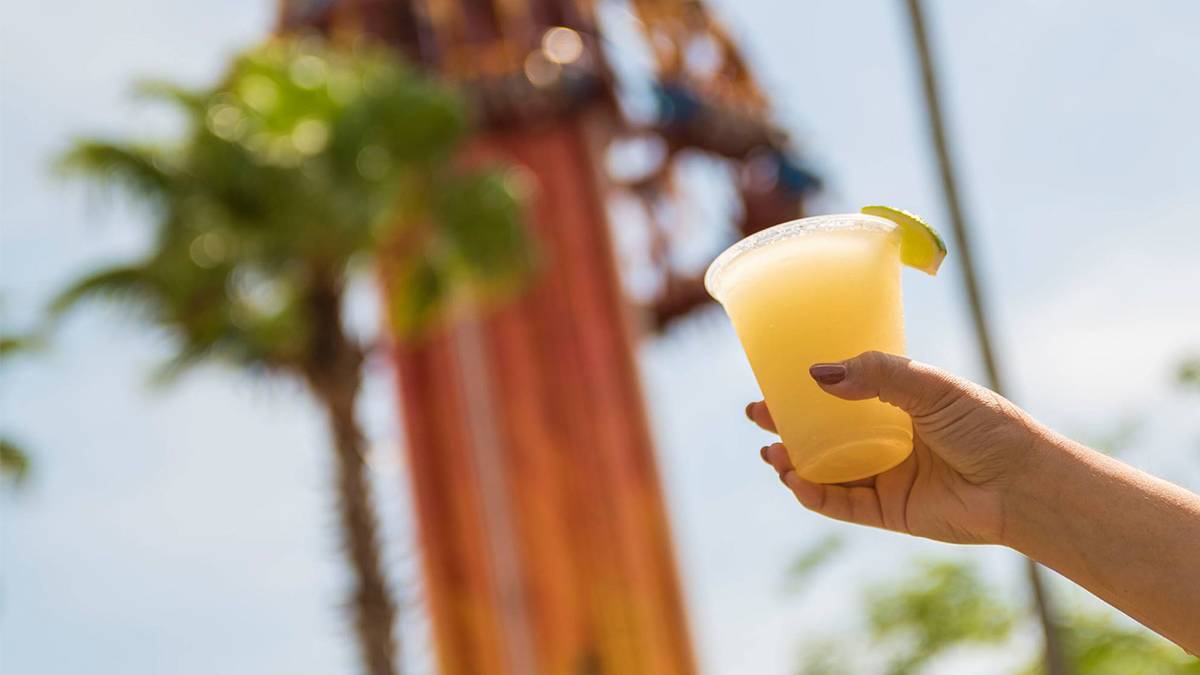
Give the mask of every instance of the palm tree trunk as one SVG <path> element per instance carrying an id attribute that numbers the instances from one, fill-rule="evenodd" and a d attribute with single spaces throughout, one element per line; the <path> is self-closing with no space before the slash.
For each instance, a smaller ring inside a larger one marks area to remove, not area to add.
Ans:
<path id="1" fill-rule="evenodd" d="M 972 320 L 989 387 L 1003 396 L 1004 388 L 988 328 L 984 298 L 972 258 L 968 227 L 960 201 L 944 123 L 936 73 L 926 32 L 920 0 L 905 0 L 914 46 L 919 62 L 929 130 L 937 159 L 944 199 L 958 246 L 958 257 Z M 1047 590 L 1038 563 L 1026 558 L 1025 569 L 1032 590 L 1036 615 L 1042 630 L 1044 648 L 1043 662 L 1046 675 L 1069 675 L 1070 668 L 1059 633 L 1053 602 Z"/>
<path id="2" fill-rule="evenodd" d="M 317 272 L 308 302 L 314 333 L 305 373 L 309 386 L 326 411 L 333 440 L 336 460 L 336 484 L 341 534 L 345 551 L 354 574 L 355 586 L 349 602 L 363 664 L 368 675 L 393 675 L 397 674 L 394 629 L 396 610 L 383 569 L 377 519 L 374 512 L 366 461 L 366 441 L 358 423 L 355 410 L 361 379 L 361 369 L 364 358 L 362 350 L 343 330 L 341 312 L 341 285 Z"/>
<path id="3" fill-rule="evenodd" d="M 357 385 L 348 396 L 319 394 L 328 416 L 333 438 L 336 457 L 336 480 L 339 514 L 343 544 L 355 577 L 355 586 L 350 601 L 359 648 L 368 675 L 392 675 L 396 674 L 393 630 L 396 611 L 382 566 L 377 523 L 372 504 L 364 452 L 366 444 L 354 413 Z"/>

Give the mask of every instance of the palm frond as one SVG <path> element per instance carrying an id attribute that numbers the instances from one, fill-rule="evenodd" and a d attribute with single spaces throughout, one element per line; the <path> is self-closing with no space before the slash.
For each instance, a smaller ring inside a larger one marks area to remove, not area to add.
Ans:
<path id="1" fill-rule="evenodd" d="M 435 324 L 442 309 L 449 299 L 450 291 L 444 275 L 430 259 L 415 256 L 410 260 L 387 271 L 388 298 L 388 315 L 393 332 L 405 339 L 414 338 Z"/>
<path id="2" fill-rule="evenodd" d="M 480 171 L 445 177 L 436 183 L 437 194 L 434 199 L 434 213 L 440 228 L 440 234 L 452 254 L 457 274 L 481 290 L 502 289 L 519 281 L 530 272 L 535 262 L 534 245 L 525 228 L 521 202 L 512 192 L 500 173 L 493 171 Z"/>
<path id="3" fill-rule="evenodd" d="M 0 335 L 0 359 L 8 358 L 18 353 L 28 352 L 36 349 L 42 346 L 40 336 L 34 335 Z"/>
<path id="4" fill-rule="evenodd" d="M 172 178 L 155 160 L 155 152 L 151 147 L 116 143 L 93 139 L 80 141 L 57 160 L 56 166 L 60 172 L 86 177 L 104 185 L 126 189 L 136 196 L 159 198 L 165 195 L 170 189 Z"/>
<path id="5" fill-rule="evenodd" d="M 30 461 L 27 454 L 13 440 L 6 438 L 0 438 L 0 475 L 7 476 L 16 484 L 23 482 L 28 477 L 30 470 Z"/>
<path id="6" fill-rule="evenodd" d="M 179 378 L 194 367 L 207 360 L 212 350 L 196 346 L 190 346 L 180 350 L 155 368 L 150 377 L 150 385 L 157 387 L 166 387 L 176 383 Z"/>
<path id="7" fill-rule="evenodd" d="M 152 304 L 158 302 L 159 290 L 153 277 L 144 266 L 136 265 L 110 267 L 81 278 L 54 298 L 49 308 L 53 315 L 60 315 L 72 309 L 81 301 L 99 298 L 137 304 Z"/>
<path id="8" fill-rule="evenodd" d="M 199 91 L 193 90 L 165 80 L 154 79 L 140 80 L 135 84 L 134 91 L 139 97 L 163 101 L 175 104 L 186 112 L 196 112 L 204 109 L 206 102 L 206 93 Z"/>

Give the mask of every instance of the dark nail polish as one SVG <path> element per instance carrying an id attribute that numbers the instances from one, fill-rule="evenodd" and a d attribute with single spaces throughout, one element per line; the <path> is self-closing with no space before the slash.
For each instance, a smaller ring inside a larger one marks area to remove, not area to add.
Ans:
<path id="1" fill-rule="evenodd" d="M 764 462 L 768 461 L 767 458 L 767 452 L 768 448 L 767 446 L 763 446 L 760 450 L 760 456 Z"/>
<path id="2" fill-rule="evenodd" d="M 840 383 L 845 379 L 847 372 L 846 366 L 839 364 L 814 364 L 809 370 L 811 376 L 819 383 L 829 385 Z"/>
<path id="3" fill-rule="evenodd" d="M 748 404 L 747 404 L 744 411 L 746 416 L 748 420 L 754 421 L 752 414 L 752 410 L 753 402 Z"/>

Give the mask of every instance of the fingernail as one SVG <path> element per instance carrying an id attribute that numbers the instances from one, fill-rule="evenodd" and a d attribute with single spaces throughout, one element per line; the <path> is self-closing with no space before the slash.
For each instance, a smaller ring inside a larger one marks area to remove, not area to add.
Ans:
<path id="1" fill-rule="evenodd" d="M 814 364 L 809 370 L 811 376 L 819 383 L 829 385 L 840 383 L 845 379 L 847 372 L 846 366 L 839 364 Z"/>
<path id="2" fill-rule="evenodd" d="M 750 421 L 754 421 L 752 414 L 752 408 L 754 404 L 752 403 L 747 404 L 745 408 L 745 415 Z"/>
<path id="3" fill-rule="evenodd" d="M 768 446 L 763 446 L 760 450 L 760 456 L 764 462 L 768 461 L 767 458 L 767 454 Z"/>

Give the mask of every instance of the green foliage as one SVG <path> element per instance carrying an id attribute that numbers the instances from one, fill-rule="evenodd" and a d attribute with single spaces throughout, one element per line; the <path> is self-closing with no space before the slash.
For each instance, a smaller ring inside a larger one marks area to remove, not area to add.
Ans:
<path id="1" fill-rule="evenodd" d="M 845 652 L 846 646 L 834 640 L 814 640 L 806 644 L 804 649 L 802 664 L 797 675 L 852 675 L 855 671 L 849 666 L 853 659 Z"/>
<path id="2" fill-rule="evenodd" d="M 20 485 L 27 480 L 31 470 L 31 463 L 28 453 L 13 439 L 6 437 L 0 437 L 0 477 L 6 479 L 13 485 Z M 0 361 L 7 361 L 12 357 L 39 348 L 41 341 L 37 335 L 7 335 L 0 335 Z"/>
<path id="3" fill-rule="evenodd" d="M 1179 385 L 1196 391 L 1200 391 L 1200 354 L 1196 354 L 1184 359 L 1179 365 L 1176 379 Z"/>
<path id="4" fill-rule="evenodd" d="M 187 125 L 182 137 L 155 144 L 89 140 L 78 143 L 59 163 L 62 170 L 123 191 L 150 209 L 158 219 L 156 247 L 145 258 L 91 274 L 63 291 L 53 306 L 60 313 L 89 298 L 107 298 L 121 303 L 175 336 L 179 350 L 164 372 L 170 375 L 209 356 L 268 370 L 302 370 L 323 356 L 319 325 L 329 318 L 327 297 L 340 298 L 351 258 L 386 250 L 385 281 L 394 290 L 394 324 L 410 334 L 426 328 L 456 296 L 489 297 L 514 286 L 529 269 L 531 260 L 517 200 L 501 173 L 463 170 L 453 159 L 467 131 L 467 116 L 455 92 L 407 68 L 387 48 L 365 45 L 343 50 L 306 37 L 274 40 L 237 58 L 222 83 L 210 89 L 192 91 L 166 83 L 145 84 L 140 93 L 176 105 Z"/>
<path id="5" fill-rule="evenodd" d="M 58 167 L 62 172 L 88 171 L 112 185 L 119 187 L 141 198 L 160 201 L 167 197 L 171 186 L 171 176 L 159 166 L 155 149 L 151 146 L 133 145 L 117 145 L 95 140 L 88 140 L 80 142 L 59 160 Z"/>
<path id="6" fill-rule="evenodd" d="M 843 538 L 836 534 L 827 534 L 800 553 L 793 561 L 787 572 L 787 582 L 792 589 L 799 590 L 810 577 L 814 573 L 828 562 L 845 547 Z"/>
<path id="7" fill-rule="evenodd" d="M 445 189 L 435 196 L 434 215 L 441 224 L 447 255 L 447 268 L 464 277 L 486 285 L 487 280 L 510 278 L 509 271 L 513 266 L 526 266 L 531 262 L 529 248 L 521 231 L 507 224 L 520 219 L 520 208 L 506 180 L 498 174 L 477 172 L 461 175 L 448 182 Z"/>
<path id="8" fill-rule="evenodd" d="M 1013 624 L 1013 613 L 1006 605 L 996 600 L 992 592 L 982 582 L 975 568 L 965 564 L 941 561 L 926 561 L 919 564 L 911 575 L 901 581 L 877 586 L 867 592 L 869 622 L 873 639 L 880 642 L 898 642 L 898 652 L 887 672 L 898 674 L 915 672 L 934 657 L 951 648 L 966 644 L 994 644 L 1006 639 Z"/>
<path id="9" fill-rule="evenodd" d="M 6 359 L 16 354 L 30 351 L 40 346 L 40 340 L 37 336 L 31 335 L 0 335 L 0 359 Z"/>
<path id="10" fill-rule="evenodd" d="M 19 447 L 15 441 L 7 438 L 0 438 L 0 475 L 18 485 L 25 481 L 28 477 L 30 469 L 30 462 L 28 456 L 23 449 Z"/>
<path id="11" fill-rule="evenodd" d="M 1019 625 L 1033 619 L 1017 605 L 984 584 L 973 566 L 957 562 L 928 561 L 919 563 L 912 574 L 897 581 L 876 586 L 865 593 L 863 605 L 870 628 L 870 640 L 815 638 L 805 645 L 799 670 L 800 675 L 831 675 L 873 673 L 905 674 L 922 672 L 934 658 L 953 649 L 1004 644 Z M 1143 628 L 1115 619 L 1115 612 L 1078 609 L 1066 615 L 1058 625 L 1072 672 L 1082 675 L 1200 675 L 1200 662 L 1173 644 Z M 1029 665 L 1018 671 L 1023 675 L 1041 675 L 1044 665 L 1040 655 L 1031 656 Z"/>
<path id="12" fill-rule="evenodd" d="M 1067 616 L 1061 632 L 1075 672 L 1088 675 L 1200 675 L 1200 660 L 1190 657 L 1180 648 L 1141 627 L 1120 625 L 1112 615 L 1077 611 Z M 1039 675 L 1045 672 L 1042 659 L 1035 659 L 1023 675 Z"/>

